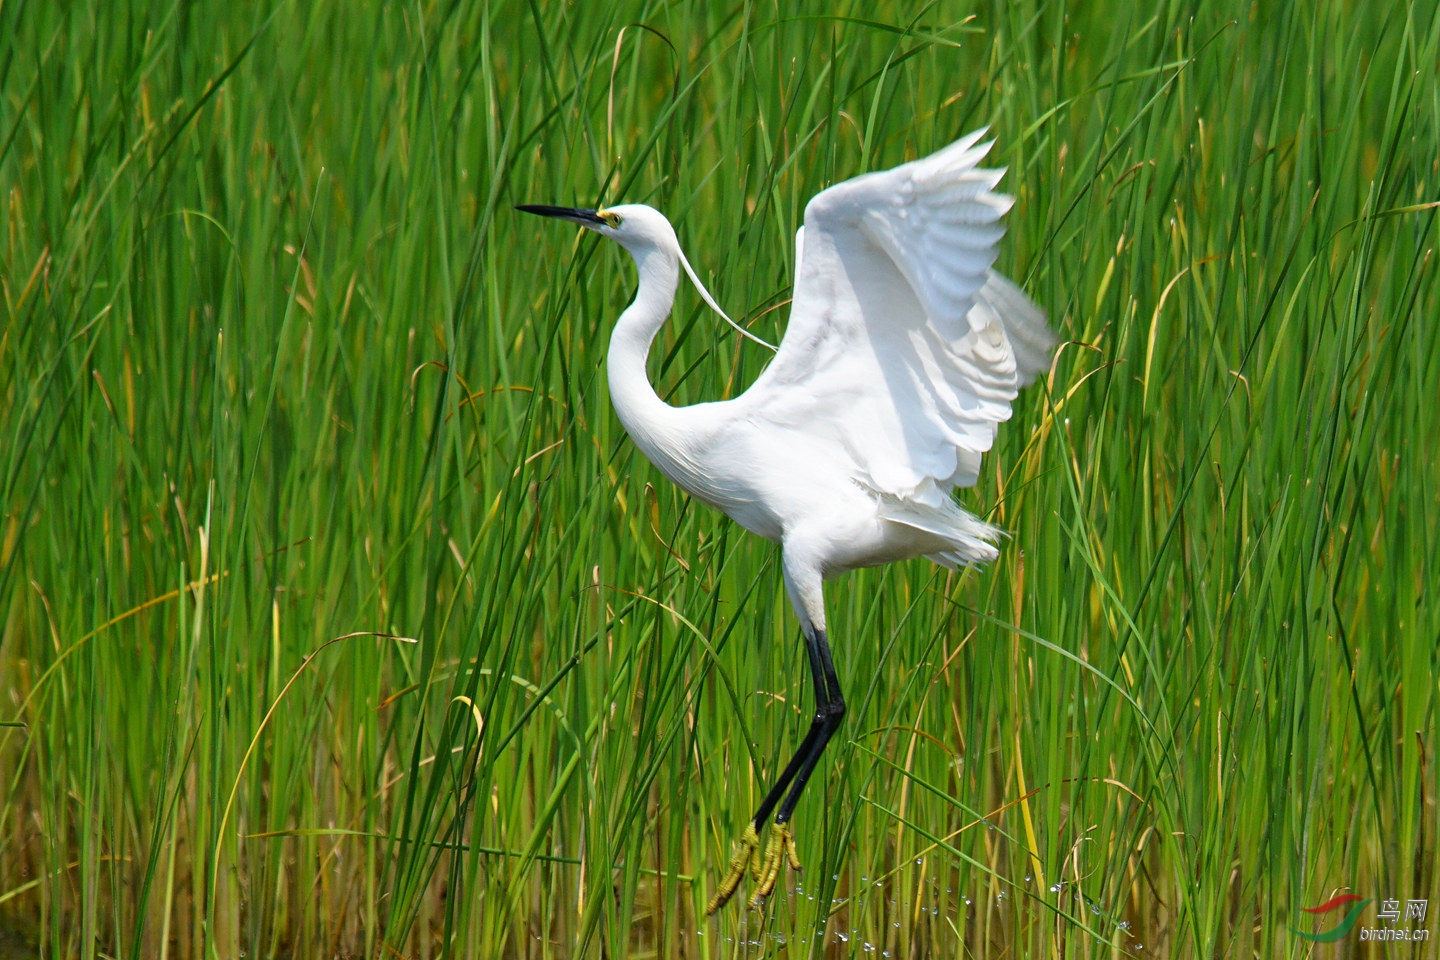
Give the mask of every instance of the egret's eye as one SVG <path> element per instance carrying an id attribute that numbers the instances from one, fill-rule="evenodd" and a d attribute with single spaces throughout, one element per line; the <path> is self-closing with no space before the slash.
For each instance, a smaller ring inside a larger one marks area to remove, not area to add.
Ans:
<path id="1" fill-rule="evenodd" d="M 618 228 L 622 221 L 621 216 L 611 211 L 605 210 L 597 211 L 598 217 L 608 226 L 612 228 Z"/>

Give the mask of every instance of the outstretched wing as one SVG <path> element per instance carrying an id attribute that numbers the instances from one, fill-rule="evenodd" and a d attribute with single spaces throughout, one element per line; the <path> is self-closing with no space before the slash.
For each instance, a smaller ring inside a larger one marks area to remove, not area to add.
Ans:
<path id="1" fill-rule="evenodd" d="M 1018 389 L 1047 367 L 1055 339 L 1042 311 L 1012 283 L 991 270 L 1004 229 L 999 221 L 1014 201 L 993 191 L 1004 171 L 977 167 L 992 143 L 979 143 L 983 129 L 932 155 L 887 171 L 866 174 L 828 188 L 809 201 L 797 244 L 797 269 L 790 323 L 776 356 L 746 395 L 755 402 L 752 415 L 824 435 L 847 448 L 862 482 L 884 497 L 940 506 L 952 488 L 975 483 L 982 453 L 991 448 L 998 422 L 1008 419 Z"/>

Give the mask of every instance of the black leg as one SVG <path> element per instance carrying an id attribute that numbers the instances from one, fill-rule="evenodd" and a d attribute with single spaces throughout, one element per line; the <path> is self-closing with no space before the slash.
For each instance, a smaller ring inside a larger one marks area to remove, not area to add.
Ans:
<path id="1" fill-rule="evenodd" d="M 810 731 L 785 771 L 794 780 L 774 820 L 778 825 L 788 822 L 803 790 L 828 743 L 842 722 L 846 709 L 825 631 L 818 630 L 806 639 L 816 691 L 817 711 Z"/>
<path id="2" fill-rule="evenodd" d="M 826 733 L 826 705 L 833 700 L 839 701 L 839 690 L 824 633 L 820 632 L 818 642 L 807 634 L 805 640 L 817 702 L 816 713 L 809 729 L 787 765 L 763 800 L 752 819 L 752 823 L 757 831 L 763 828 L 771 813 L 780 801 L 822 738 L 827 741 L 834 730 Z M 842 716 L 845 708 L 841 700 L 840 711 Z M 814 760 L 808 766 L 813 770 Z M 793 810 L 793 801 L 787 805 Z M 818 749 L 823 750 L 823 742 Z"/>
<path id="3" fill-rule="evenodd" d="M 810 728 L 742 835 L 724 877 L 705 911 L 712 914 L 727 902 L 737 889 L 748 867 L 753 865 L 757 884 L 752 906 L 758 906 L 773 890 L 786 859 L 795 871 L 800 868 L 788 822 L 801 794 L 826 746 L 844 718 L 845 708 L 827 639 L 823 630 L 806 630 L 805 639 L 817 703 L 816 712 Z M 778 803 L 779 809 L 766 851 L 761 855 L 759 833 Z"/>

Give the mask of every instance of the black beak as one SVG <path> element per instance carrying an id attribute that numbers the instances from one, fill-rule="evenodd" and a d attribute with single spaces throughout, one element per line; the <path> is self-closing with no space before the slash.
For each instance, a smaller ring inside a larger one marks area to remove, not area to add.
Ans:
<path id="1" fill-rule="evenodd" d="M 583 226 L 591 227 L 604 226 L 605 222 L 601 219 L 596 210 L 590 209 L 545 205 L 519 205 L 514 208 L 524 212 L 546 217 L 561 219 L 577 223 Z"/>

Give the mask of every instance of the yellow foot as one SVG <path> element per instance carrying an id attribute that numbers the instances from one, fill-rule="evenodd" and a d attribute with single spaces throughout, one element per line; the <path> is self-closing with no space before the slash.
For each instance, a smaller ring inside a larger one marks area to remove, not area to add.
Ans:
<path id="1" fill-rule="evenodd" d="M 801 869 L 789 822 L 773 825 L 764 854 L 760 854 L 760 839 L 753 823 L 747 825 L 736 845 L 725 875 L 706 909 L 706 915 L 713 914 L 728 902 L 738 889 L 747 871 L 751 871 L 757 886 L 749 904 L 752 909 L 759 907 L 774 890 L 785 860 L 795 872 Z"/>
<path id="2" fill-rule="evenodd" d="M 735 851 L 731 858 L 727 872 L 718 889 L 706 908 L 706 915 L 713 914 L 731 899 L 738 888 L 748 868 L 757 856 L 760 841 L 754 823 L 749 823 L 746 827 L 736 845 Z"/>
<path id="3" fill-rule="evenodd" d="M 786 822 L 773 825 L 765 853 L 756 876 L 757 884 L 755 892 L 750 902 L 751 908 L 758 908 L 773 891 L 781 871 L 782 859 L 787 859 L 792 870 L 799 871 L 801 867 L 796 851 L 791 831 L 790 824 Z"/>

